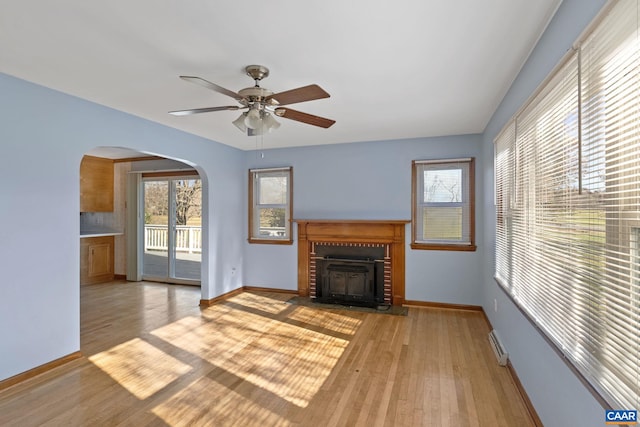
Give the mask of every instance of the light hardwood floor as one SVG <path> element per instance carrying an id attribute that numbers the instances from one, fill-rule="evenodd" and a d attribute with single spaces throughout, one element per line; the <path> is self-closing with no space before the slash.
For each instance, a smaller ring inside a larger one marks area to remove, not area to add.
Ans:
<path id="1" fill-rule="evenodd" d="M 81 350 L 84 357 L 0 392 L 0 426 L 107 426 L 111 425 L 150 426 L 289 426 L 532 426 L 532 422 L 506 369 L 498 366 L 487 339 L 488 326 L 480 312 L 410 307 L 408 316 L 317 309 L 285 303 L 292 295 L 279 293 L 247 292 L 205 309 L 199 308 L 199 288 L 164 284 L 115 282 L 81 287 Z"/>

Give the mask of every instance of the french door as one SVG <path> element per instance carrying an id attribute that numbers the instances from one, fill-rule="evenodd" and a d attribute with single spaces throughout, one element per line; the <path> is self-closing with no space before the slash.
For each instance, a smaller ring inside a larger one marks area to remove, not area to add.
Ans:
<path id="1" fill-rule="evenodd" d="M 143 255 L 142 276 L 143 280 L 161 281 L 163 282 L 200 285 L 201 275 L 201 261 L 202 249 L 201 226 L 202 188 L 200 179 L 193 176 L 147 177 L 143 175 L 142 184 L 142 192 L 144 203 L 144 213 L 143 230 L 141 242 Z"/>

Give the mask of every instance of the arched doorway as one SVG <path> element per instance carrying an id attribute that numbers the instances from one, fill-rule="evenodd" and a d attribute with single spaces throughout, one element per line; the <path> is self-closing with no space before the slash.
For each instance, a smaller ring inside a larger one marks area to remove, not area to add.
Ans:
<path id="1" fill-rule="evenodd" d="M 80 214 L 81 238 L 89 238 L 93 233 L 113 236 L 113 250 L 111 257 L 112 278 L 138 281 L 143 279 L 171 283 L 201 285 L 203 247 L 202 242 L 203 220 L 203 179 L 194 166 L 183 161 L 119 147 L 98 147 L 87 152 L 85 158 L 89 156 L 107 161 L 112 172 L 112 207 L 100 212 L 85 211 Z M 81 175 L 81 198 L 87 190 L 82 188 L 83 177 Z"/>

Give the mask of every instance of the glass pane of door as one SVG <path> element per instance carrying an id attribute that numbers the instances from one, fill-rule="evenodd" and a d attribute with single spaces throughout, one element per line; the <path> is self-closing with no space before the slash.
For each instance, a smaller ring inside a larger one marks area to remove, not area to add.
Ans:
<path id="1" fill-rule="evenodd" d="M 197 284 L 201 276 L 201 254 L 202 250 L 201 217 L 202 195 L 201 180 L 197 178 L 157 178 L 159 179 L 144 179 L 144 246 L 143 279 L 167 282 Z"/>
<path id="2" fill-rule="evenodd" d="M 169 180 L 163 180 L 161 181 L 144 181 L 144 235 L 143 242 L 144 246 L 143 275 L 152 278 L 163 279 L 169 277 L 169 250 L 169 235 L 168 231 L 169 227 Z"/>
<path id="3" fill-rule="evenodd" d="M 202 251 L 201 220 L 202 192 L 200 179 L 172 179 L 173 189 L 173 198 L 175 210 L 175 244 L 174 273 L 176 278 L 194 280 L 200 280 L 201 274 L 201 255 Z"/>

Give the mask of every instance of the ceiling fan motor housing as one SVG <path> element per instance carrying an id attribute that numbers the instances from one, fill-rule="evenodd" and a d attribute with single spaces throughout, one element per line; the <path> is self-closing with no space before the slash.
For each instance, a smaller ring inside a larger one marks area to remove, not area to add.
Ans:
<path id="1" fill-rule="evenodd" d="M 273 98 L 266 102 L 265 98 L 273 94 L 273 92 L 267 89 L 257 86 L 243 89 L 238 92 L 239 95 L 249 100 L 249 103 L 253 103 L 257 102 L 262 103 L 267 103 L 271 105 L 278 104 Z"/>

